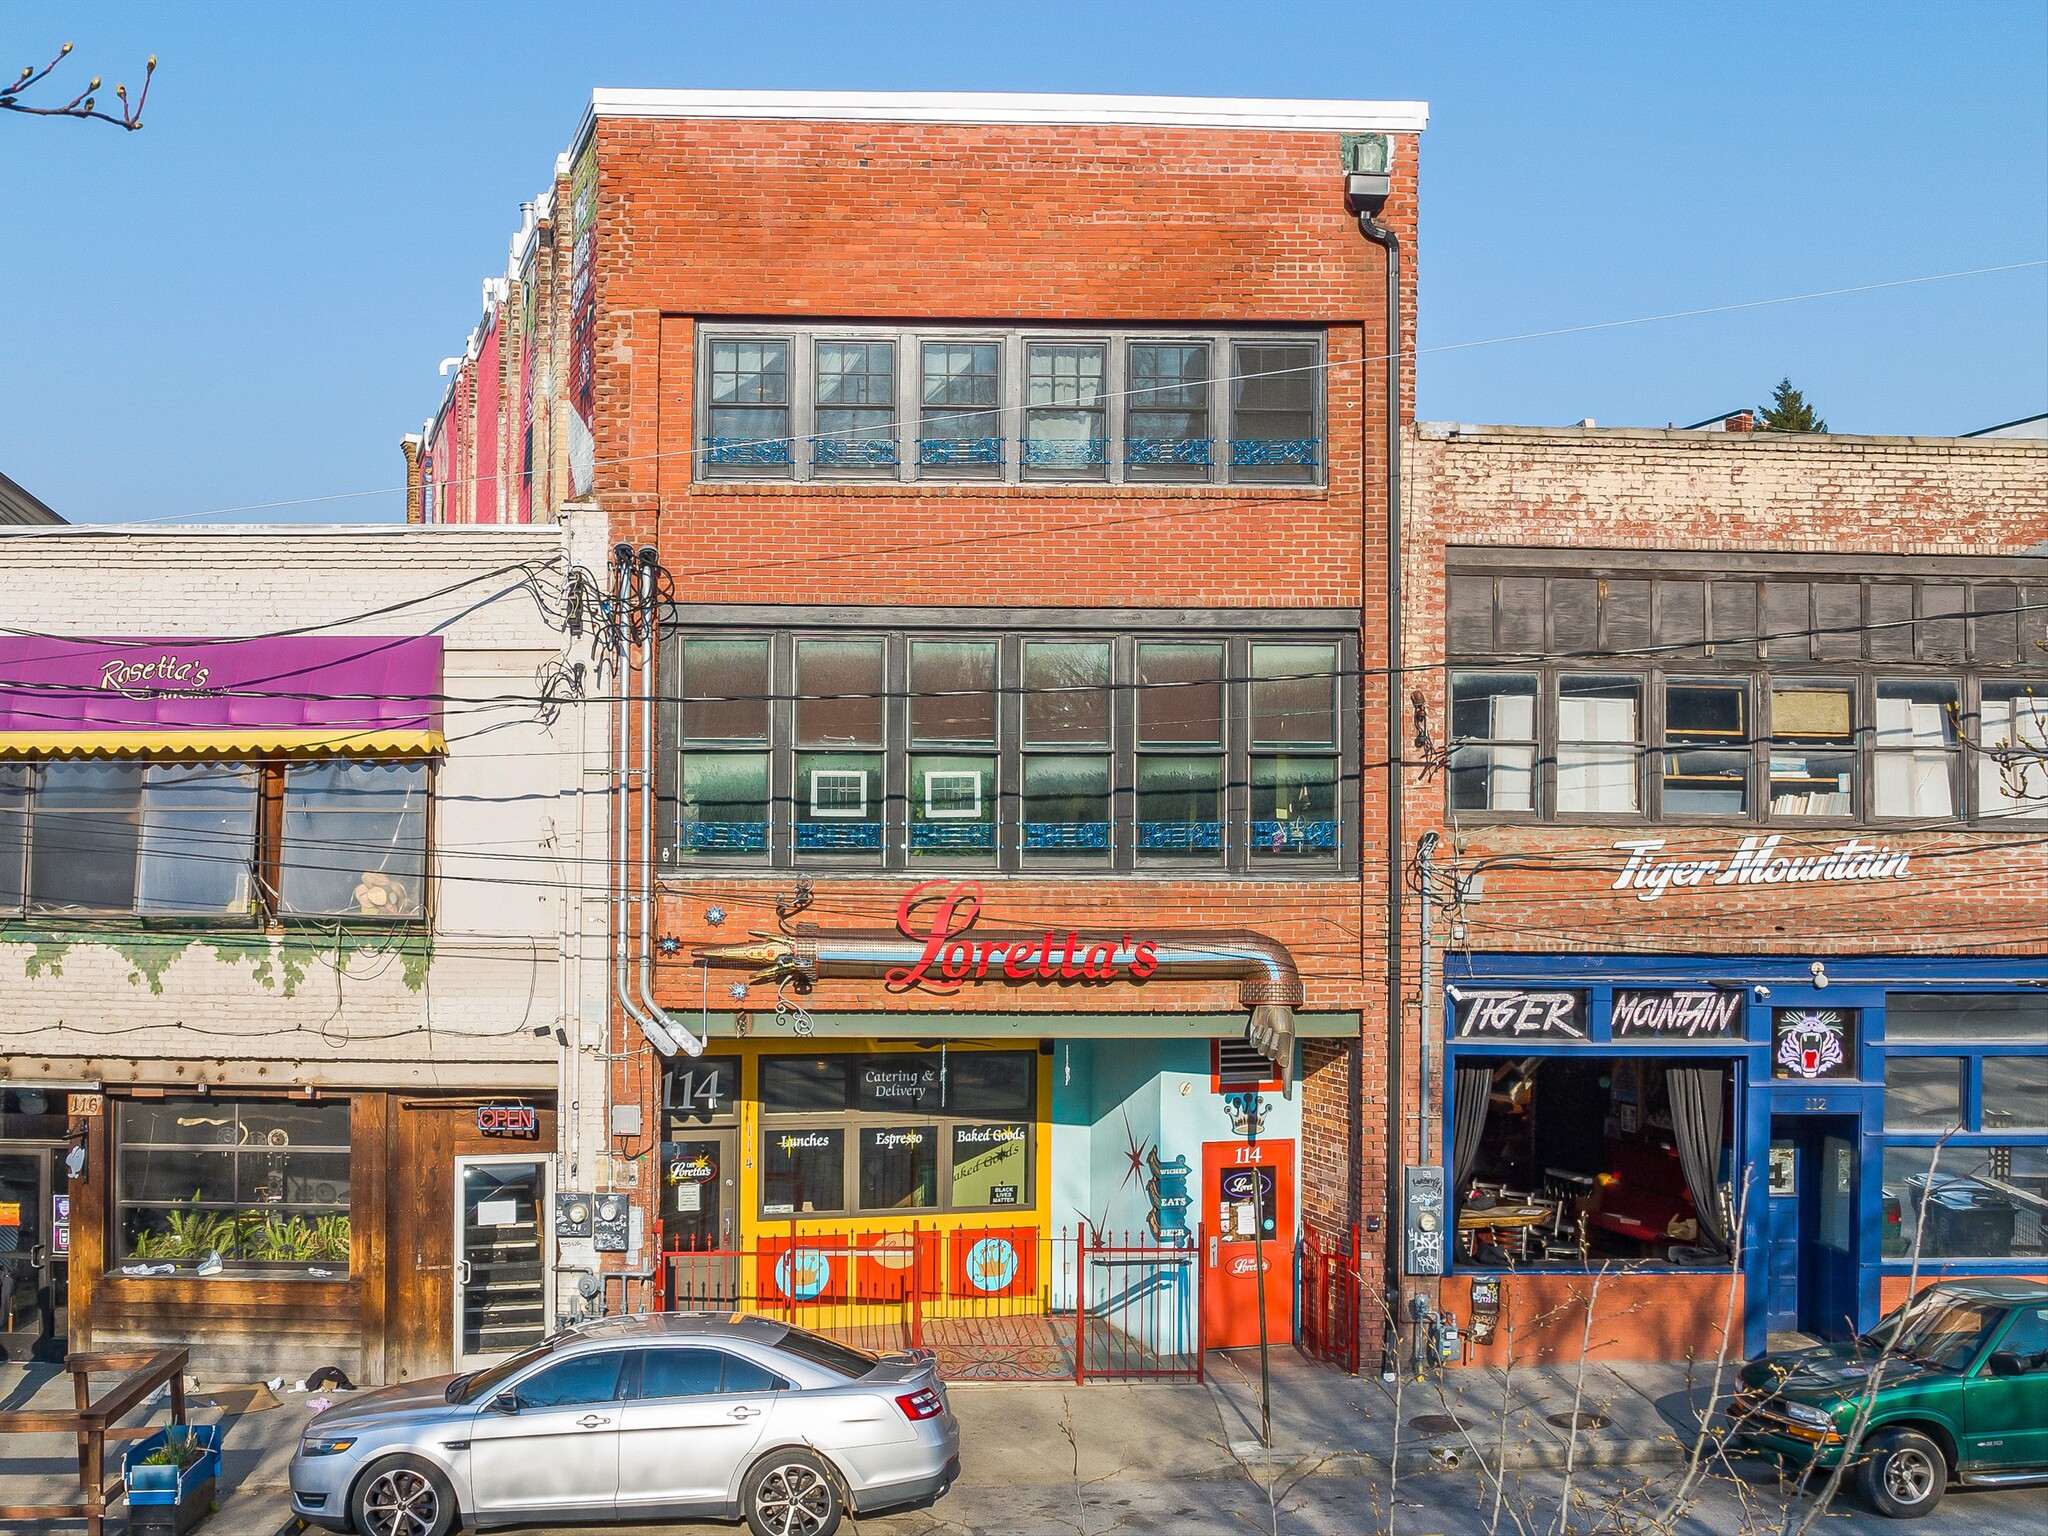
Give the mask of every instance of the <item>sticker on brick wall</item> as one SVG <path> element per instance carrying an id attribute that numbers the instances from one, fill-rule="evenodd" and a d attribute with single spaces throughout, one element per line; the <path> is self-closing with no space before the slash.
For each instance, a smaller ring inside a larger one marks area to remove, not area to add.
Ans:
<path id="1" fill-rule="evenodd" d="M 1910 876 L 1910 855 L 1887 844 L 1870 844 L 1854 837 L 1830 849 L 1818 850 L 1796 843 L 1792 852 L 1781 853 L 1782 834 L 1747 836 L 1729 857 L 1665 857 L 1666 839 L 1619 840 L 1613 846 L 1628 856 L 1611 889 L 1632 891 L 1640 902 L 1658 901 L 1669 890 L 1730 886 L 1791 885 L 1904 879 Z"/>

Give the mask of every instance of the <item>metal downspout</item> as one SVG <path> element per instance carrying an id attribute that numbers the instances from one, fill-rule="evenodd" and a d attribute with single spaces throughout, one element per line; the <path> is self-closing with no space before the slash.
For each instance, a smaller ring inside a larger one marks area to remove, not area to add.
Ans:
<path id="1" fill-rule="evenodd" d="M 616 628 L 614 726 L 612 750 L 616 766 L 613 841 L 613 987 L 620 1004 L 658 1051 L 672 1056 L 678 1047 L 670 1034 L 635 1003 L 628 975 L 630 893 L 629 889 L 631 780 L 630 712 L 633 646 L 639 590 L 631 546 L 623 543 L 615 547 L 614 614 Z"/>
<path id="2" fill-rule="evenodd" d="M 655 904 L 653 865 L 654 822 L 659 809 L 655 781 L 654 697 L 660 627 L 660 603 L 657 580 L 658 551 L 647 544 L 638 551 L 638 578 L 643 625 L 643 687 L 641 696 L 640 787 L 642 806 L 640 834 L 640 917 L 638 979 L 639 1002 L 649 1017 L 659 1021 L 659 1033 L 670 1041 L 665 1054 L 675 1055 L 677 1048 L 692 1058 L 703 1054 L 706 1042 L 668 1014 L 653 997 L 653 919 Z"/>
<path id="3" fill-rule="evenodd" d="M 1386 250 L 1386 427 L 1387 479 L 1386 602 L 1386 950 L 1385 1001 L 1388 1125 L 1386 1156 L 1386 1281 L 1389 1298 L 1397 1296 L 1400 1284 L 1398 1225 L 1402 1202 L 1402 1167 L 1405 1139 L 1401 1106 L 1405 1076 L 1402 992 L 1402 883 L 1405 840 L 1403 734 L 1400 682 L 1404 674 L 1400 430 L 1402 323 L 1400 296 L 1401 246 L 1398 234 L 1366 210 L 1357 215 L 1361 235 Z"/>

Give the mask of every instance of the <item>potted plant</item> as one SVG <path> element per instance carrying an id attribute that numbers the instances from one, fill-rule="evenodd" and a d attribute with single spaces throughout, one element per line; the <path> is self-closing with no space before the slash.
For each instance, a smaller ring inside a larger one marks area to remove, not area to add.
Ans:
<path id="1" fill-rule="evenodd" d="M 123 1477 L 128 1505 L 127 1536 L 184 1536 L 213 1510 L 220 1463 L 220 1425 L 170 1425 L 131 1446 L 123 1457 Z"/>

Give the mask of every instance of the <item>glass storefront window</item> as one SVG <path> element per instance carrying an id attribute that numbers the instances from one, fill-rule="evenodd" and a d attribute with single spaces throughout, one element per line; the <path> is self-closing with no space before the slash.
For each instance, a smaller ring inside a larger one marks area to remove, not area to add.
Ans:
<path id="1" fill-rule="evenodd" d="M 1986 1056 L 1982 1059 L 1982 1129 L 1987 1130 L 2015 1130 L 2048 1131 L 2048 1058 L 2033 1056 Z"/>
<path id="2" fill-rule="evenodd" d="M 1888 995 L 1886 1009 L 1886 1032 L 1888 1041 L 1953 1045 L 1962 1042 L 2025 1042 L 2048 1045 L 2048 999 L 2038 994 L 1990 993 L 1925 993 L 1895 992 Z"/>
<path id="3" fill-rule="evenodd" d="M 2048 1256 L 2048 1146 L 1951 1144 L 1941 1147 L 1887 1147 L 1883 1163 L 1883 1253 L 1886 1258 L 1923 1260 L 2040 1260 Z"/>
<path id="4" fill-rule="evenodd" d="M 863 1127 L 860 1132 L 859 1205 L 864 1212 L 931 1208 L 938 1204 L 938 1128 L 930 1125 Z"/>
<path id="5" fill-rule="evenodd" d="M 1038 1055 L 1023 1051 L 937 1050 L 817 1055 L 763 1055 L 760 1060 L 762 1207 L 764 1218 L 921 1210 L 991 1210 L 1030 1205 Z"/>
<path id="6" fill-rule="evenodd" d="M 951 1202 L 955 1208 L 1012 1206 L 1024 1204 L 1029 1172 L 1029 1126 L 1021 1123 L 962 1124 L 952 1127 Z"/>
<path id="7" fill-rule="evenodd" d="M 115 1108 L 116 1195 L 113 1258 L 124 1262 L 169 1263 L 188 1270 L 217 1254 L 224 1265 L 317 1267 L 346 1275 L 350 1260 L 350 1110 L 346 1100 L 318 1102 L 195 1098 L 119 1102 Z"/>
<path id="8" fill-rule="evenodd" d="M 1962 1127 L 1965 1060 L 1959 1057 L 1919 1057 L 1890 1055 L 1885 1062 L 1884 1124 L 1888 1130 L 1950 1130 Z"/>
<path id="9" fill-rule="evenodd" d="M 845 1208 L 845 1133 L 837 1127 L 803 1127 L 787 1129 L 766 1128 L 763 1135 L 762 1182 L 764 1215 L 840 1214 Z"/>

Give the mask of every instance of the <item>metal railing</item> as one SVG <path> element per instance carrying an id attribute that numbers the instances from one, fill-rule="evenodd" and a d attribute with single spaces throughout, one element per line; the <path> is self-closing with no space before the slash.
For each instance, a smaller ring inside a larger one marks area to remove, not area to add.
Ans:
<path id="1" fill-rule="evenodd" d="M 1313 1357 L 1357 1374 L 1359 1369 L 1362 1325 L 1363 1280 L 1359 1266 L 1359 1229 L 1351 1228 L 1348 1246 L 1338 1239 L 1305 1225 L 1297 1247 L 1296 1282 L 1297 1337 L 1302 1349 Z"/>
<path id="2" fill-rule="evenodd" d="M 663 1254 L 659 1307 L 668 1310 L 746 1311 L 771 1316 L 876 1351 L 931 1348 L 946 1379 L 1057 1380 L 1202 1379 L 1198 1249 L 1082 1231 L 1053 1233 L 1033 1226 L 992 1225 L 858 1234 L 805 1232 L 795 1227 L 734 1248 L 675 1248 Z"/>

